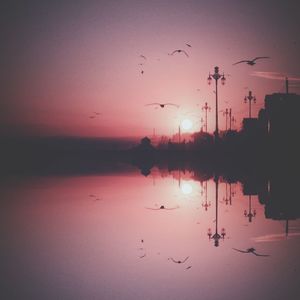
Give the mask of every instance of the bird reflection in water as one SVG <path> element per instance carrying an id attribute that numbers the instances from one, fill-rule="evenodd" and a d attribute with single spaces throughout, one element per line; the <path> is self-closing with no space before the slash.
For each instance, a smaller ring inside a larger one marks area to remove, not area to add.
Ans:
<path id="1" fill-rule="evenodd" d="M 247 250 L 242 250 L 234 248 L 232 248 L 233 250 L 243 253 L 251 253 L 257 256 L 262 256 L 266 257 L 271 255 L 259 254 L 257 253 L 255 248 L 251 248 L 253 247 L 246 249 Z"/>
<path id="2" fill-rule="evenodd" d="M 189 256 L 187 257 L 182 261 L 180 260 L 175 260 L 171 257 L 167 259 L 170 260 L 175 263 L 179 264 L 184 263 L 188 260 Z"/>
<path id="3" fill-rule="evenodd" d="M 146 209 L 155 210 L 172 210 L 180 208 L 179 207 L 179 206 L 168 208 L 163 205 L 162 205 L 158 208 L 150 208 L 146 207 Z"/>

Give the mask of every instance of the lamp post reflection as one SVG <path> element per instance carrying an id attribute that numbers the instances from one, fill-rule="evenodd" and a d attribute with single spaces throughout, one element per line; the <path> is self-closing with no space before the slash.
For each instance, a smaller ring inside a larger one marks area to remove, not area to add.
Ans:
<path id="1" fill-rule="evenodd" d="M 211 204 L 210 202 L 207 202 L 207 181 L 205 181 L 205 185 L 203 189 L 204 189 L 205 195 L 205 202 L 202 203 L 202 208 L 203 206 L 206 212 L 208 209 L 209 206 L 210 208 Z"/>
<path id="2" fill-rule="evenodd" d="M 255 208 L 252 212 L 251 201 L 251 195 L 249 195 L 249 208 L 248 212 L 246 209 L 244 212 L 244 216 L 247 217 L 249 222 L 252 222 L 253 217 L 257 216 L 256 215 L 256 211 Z"/>
<path id="3" fill-rule="evenodd" d="M 214 246 L 217 247 L 219 246 L 219 240 L 222 239 L 224 240 L 225 234 L 226 236 L 225 228 L 222 228 L 220 233 L 219 235 L 218 228 L 218 189 L 219 177 L 216 175 L 214 179 L 215 183 L 216 193 L 216 211 L 215 228 L 215 232 L 213 235 L 211 228 L 208 229 L 208 233 L 209 240 L 213 239 L 214 241 Z"/>

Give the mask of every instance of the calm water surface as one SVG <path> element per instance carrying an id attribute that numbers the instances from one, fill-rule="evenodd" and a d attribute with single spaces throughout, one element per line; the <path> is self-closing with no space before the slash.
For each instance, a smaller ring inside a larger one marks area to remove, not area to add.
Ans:
<path id="1" fill-rule="evenodd" d="M 273 220 L 265 217 L 265 206 L 260 204 L 256 195 L 243 195 L 240 183 L 229 185 L 220 179 L 218 183 L 218 204 L 216 208 L 216 182 L 212 180 L 201 182 L 194 180 L 191 173 L 179 174 L 178 171 L 171 173 L 155 170 L 146 178 L 137 172 L 103 175 L 68 177 L 37 177 L 9 180 L 0 186 L 1 204 L 1 299 L 211 299 L 300 299 L 299 277 L 300 220 Z M 270 256 L 257 256 L 252 253 L 243 253 L 233 249 L 245 250 L 254 247 L 257 253 Z M 219 238 L 212 239 L 217 229 Z M 166 209 L 158 209 L 163 205 Z"/>

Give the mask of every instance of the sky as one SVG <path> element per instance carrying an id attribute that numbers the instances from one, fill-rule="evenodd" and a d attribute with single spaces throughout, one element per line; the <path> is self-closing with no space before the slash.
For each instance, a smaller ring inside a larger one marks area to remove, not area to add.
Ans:
<path id="1" fill-rule="evenodd" d="M 199 130 L 204 113 L 201 109 L 206 101 L 211 108 L 208 117 L 208 131 L 213 132 L 215 125 L 215 86 L 207 84 L 208 73 L 213 72 L 215 66 L 219 66 L 220 72 L 225 74 L 226 84 L 219 87 L 219 129 L 225 129 L 225 118 L 222 111 L 230 107 L 236 120 L 235 128 L 239 129 L 243 118 L 248 116 L 248 105 L 243 102 L 250 89 L 258 100 L 253 106 L 253 117 L 263 107 L 265 95 L 284 91 L 284 76 L 290 76 L 290 92 L 300 93 L 300 64 L 299 60 L 300 46 L 300 5 L 295 1 L 240 1 L 236 0 L 220 1 L 146 1 L 142 0 L 78 1 L 30 1 L 1 1 L 0 8 L 1 67 L 0 74 L 1 85 L 0 100 L 0 135 L 52 136 L 121 137 L 152 135 L 154 128 L 157 135 L 173 135 L 183 120 L 188 119 L 193 122 L 192 131 Z M 238 61 L 251 58 L 268 55 L 270 59 L 260 59 L 254 67 L 244 64 L 232 65 Z M 160 108 L 145 105 L 154 102 L 170 102 L 179 105 Z M 177 49 L 185 50 L 189 56 L 179 53 L 167 55 Z"/>

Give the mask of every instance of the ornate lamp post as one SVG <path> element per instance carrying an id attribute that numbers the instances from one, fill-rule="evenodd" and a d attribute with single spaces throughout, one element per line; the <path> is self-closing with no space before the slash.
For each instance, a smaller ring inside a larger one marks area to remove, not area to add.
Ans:
<path id="1" fill-rule="evenodd" d="M 249 222 L 252 222 L 253 217 L 257 216 L 256 215 L 256 211 L 255 208 L 252 212 L 251 201 L 251 195 L 249 195 L 249 208 L 248 212 L 246 209 L 244 212 L 244 216 L 247 217 Z"/>
<path id="2" fill-rule="evenodd" d="M 209 72 L 208 81 L 209 86 L 214 78 L 215 82 L 216 88 L 215 92 L 216 96 L 216 125 L 214 135 L 215 133 L 215 140 L 216 142 L 219 138 L 219 134 L 218 119 L 218 80 L 221 79 L 222 86 L 223 85 L 224 85 L 226 80 L 223 72 L 223 75 L 220 75 L 219 71 L 219 67 L 216 66 L 214 69 L 214 74 L 210 74 Z"/>
<path id="3" fill-rule="evenodd" d="M 205 194 L 205 201 L 203 204 L 202 202 L 202 206 L 205 210 L 206 211 L 209 209 L 207 208 L 211 206 L 211 203 L 209 202 L 207 202 L 207 182 L 206 180 L 204 188 Z"/>
<path id="4" fill-rule="evenodd" d="M 228 125 L 228 117 L 230 113 L 227 107 L 224 113 L 223 111 L 223 115 L 225 116 L 226 120 L 226 124 L 225 131 L 227 131 Z"/>
<path id="5" fill-rule="evenodd" d="M 202 108 L 203 111 L 205 111 L 205 131 L 207 134 L 207 115 L 208 111 L 212 110 L 211 109 L 210 105 L 209 107 L 206 101 L 205 104 Z"/>
<path id="6" fill-rule="evenodd" d="M 214 182 L 215 180 L 216 194 L 216 213 L 215 232 L 213 235 L 211 228 L 208 229 L 208 233 L 209 240 L 213 239 L 214 241 L 214 246 L 217 247 L 219 246 L 219 240 L 222 239 L 224 240 L 225 234 L 226 236 L 225 228 L 222 228 L 220 233 L 219 235 L 218 228 L 218 180 L 219 180 L 218 176 L 215 176 Z"/>
<path id="7" fill-rule="evenodd" d="M 248 96 L 245 96 L 244 101 L 244 103 L 247 103 L 247 99 L 249 103 L 249 118 L 251 118 L 251 102 L 254 101 L 252 102 L 256 103 L 256 97 L 254 96 L 252 96 L 252 91 L 249 91 L 249 92 Z"/>

